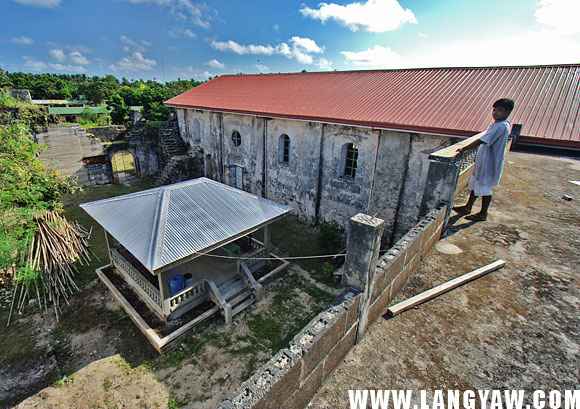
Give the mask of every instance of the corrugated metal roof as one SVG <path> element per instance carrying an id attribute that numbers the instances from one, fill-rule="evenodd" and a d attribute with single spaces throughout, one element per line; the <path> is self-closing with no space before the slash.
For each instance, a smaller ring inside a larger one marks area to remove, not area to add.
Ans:
<path id="1" fill-rule="evenodd" d="M 580 92 L 580 64 L 541 66 L 465 68 L 441 68 L 249 75 L 227 75 L 219 77 L 192 89 L 165 102 L 169 106 L 202 109 L 265 116 L 337 123 L 391 129 L 397 129 L 462 136 L 470 136 L 486 129 L 491 122 L 491 104 L 498 98 L 506 97 L 514 99 L 516 106 L 510 117 L 511 122 L 523 125 L 520 139 L 565 146 L 580 146 L 580 122 L 579 118 Z"/>
<path id="2" fill-rule="evenodd" d="M 152 272 L 174 262 L 226 243 L 241 234 L 246 234 L 290 212 L 291 208 L 217 182 L 204 178 L 192 180 L 98 201 L 79 205 L 126 248 L 148 269 Z"/>

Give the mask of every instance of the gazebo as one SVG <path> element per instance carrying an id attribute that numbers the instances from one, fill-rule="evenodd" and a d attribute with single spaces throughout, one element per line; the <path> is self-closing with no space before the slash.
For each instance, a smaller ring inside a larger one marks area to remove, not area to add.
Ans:
<path id="1" fill-rule="evenodd" d="M 152 312 L 165 322 L 172 321 L 209 299 L 221 310 L 228 324 L 232 322 L 233 316 L 255 301 L 261 299 L 264 275 L 256 278 L 254 273 L 263 269 L 274 256 L 270 253 L 270 225 L 290 212 L 291 208 L 206 178 L 201 178 L 79 205 L 104 228 L 110 259 L 110 264 Z M 103 275 L 103 267 L 96 272 L 115 295 L 119 293 L 114 284 Z M 134 315 L 134 310 L 123 297 L 117 298 L 130 316 Z M 262 231 L 263 242 L 251 237 Z"/>

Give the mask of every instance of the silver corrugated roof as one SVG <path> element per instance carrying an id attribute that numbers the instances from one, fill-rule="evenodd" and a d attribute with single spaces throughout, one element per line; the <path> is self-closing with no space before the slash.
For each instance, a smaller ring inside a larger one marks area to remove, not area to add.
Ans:
<path id="1" fill-rule="evenodd" d="M 217 182 L 206 178 L 192 180 L 98 201 L 79 205 L 146 267 L 152 272 L 179 260 L 188 259 L 197 253 L 213 249 L 263 226 L 290 212 L 291 208 Z"/>

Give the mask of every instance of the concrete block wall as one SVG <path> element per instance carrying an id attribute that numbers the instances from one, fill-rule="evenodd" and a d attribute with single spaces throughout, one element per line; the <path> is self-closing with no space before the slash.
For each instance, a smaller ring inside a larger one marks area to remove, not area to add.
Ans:
<path id="1" fill-rule="evenodd" d="M 221 403 L 219 409 L 291 408 L 295 409 L 304 408 L 357 341 L 357 334 L 361 313 L 363 293 L 356 293 L 347 289 L 325 310 L 316 317 L 293 338 L 288 347 L 281 350 L 244 383 L 227 399 Z M 439 207 L 426 215 L 423 219 L 380 258 L 371 288 L 371 298 L 367 315 L 369 325 L 379 317 L 402 288 L 410 276 L 440 237 L 444 226 L 446 211 L 446 207 Z"/>
<path id="2" fill-rule="evenodd" d="M 444 227 L 447 206 L 443 206 L 435 209 L 429 213 L 413 228 L 380 258 L 371 290 L 371 299 L 368 316 L 369 322 L 374 322 L 392 301 L 405 284 L 409 278 L 439 239 Z"/>
<path id="3" fill-rule="evenodd" d="M 328 308 L 316 317 L 292 339 L 288 347 L 281 350 L 244 383 L 227 399 L 221 403 L 220 409 L 238 409 L 304 408 L 355 343 L 359 314 L 359 307 L 361 295 L 345 290 Z"/>

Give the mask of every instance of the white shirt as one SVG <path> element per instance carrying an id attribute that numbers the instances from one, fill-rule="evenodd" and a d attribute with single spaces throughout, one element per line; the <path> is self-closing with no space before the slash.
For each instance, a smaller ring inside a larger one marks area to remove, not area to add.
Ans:
<path id="1" fill-rule="evenodd" d="M 505 150 L 509 134 L 511 127 L 510 122 L 505 121 L 496 122 L 491 125 L 486 132 L 480 139 L 483 143 L 478 147 L 473 174 L 479 184 L 491 186 L 498 186 L 503 168 L 505 154 Z"/>

